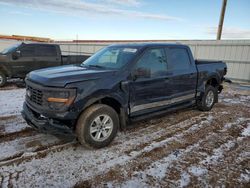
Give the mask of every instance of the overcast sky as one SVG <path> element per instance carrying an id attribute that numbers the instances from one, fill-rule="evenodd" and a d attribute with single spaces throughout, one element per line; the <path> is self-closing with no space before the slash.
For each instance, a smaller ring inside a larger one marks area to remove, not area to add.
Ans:
<path id="1" fill-rule="evenodd" d="M 125 40 L 130 39 L 134 40 L 171 39 L 216 39 L 216 33 L 222 2 L 222 0 L 0 0 L 0 13 L 1 21 L 0 34 L 13 35 L 13 34 L 46 37 L 59 40 L 70 40 L 77 39 L 90 40 L 110 40 Z M 250 39 L 250 0 L 228 0 L 222 39 Z"/>

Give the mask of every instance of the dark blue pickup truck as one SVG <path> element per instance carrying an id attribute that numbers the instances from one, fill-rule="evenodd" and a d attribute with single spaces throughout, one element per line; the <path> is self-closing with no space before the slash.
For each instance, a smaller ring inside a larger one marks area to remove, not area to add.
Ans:
<path id="1" fill-rule="evenodd" d="M 220 61 L 195 61 L 188 46 L 176 44 L 145 43 L 147 44 L 128 44 L 112 45 L 101 50 L 88 59 L 80 65 L 68 65 L 59 67 L 43 69 L 31 72 L 26 78 L 27 90 L 22 115 L 29 125 L 39 130 L 56 134 L 72 134 L 76 135 L 80 143 L 86 146 L 100 148 L 108 145 L 116 135 L 117 131 L 124 128 L 133 121 L 151 117 L 174 110 L 190 106 L 195 105 L 202 111 L 209 111 L 218 100 L 218 95 L 222 90 L 222 82 L 227 71 L 226 64 Z"/>

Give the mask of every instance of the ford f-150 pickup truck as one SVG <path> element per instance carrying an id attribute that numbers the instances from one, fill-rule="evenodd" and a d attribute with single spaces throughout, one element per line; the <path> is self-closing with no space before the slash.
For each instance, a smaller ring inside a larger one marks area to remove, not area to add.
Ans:
<path id="1" fill-rule="evenodd" d="M 61 54 L 61 50 L 59 46 L 55 44 L 35 43 L 20 43 L 7 48 L 0 53 L 0 87 L 4 86 L 8 78 L 25 78 L 26 74 L 31 71 L 43 68 L 69 64 L 80 64 L 90 56 L 86 55 L 70 55 L 66 56 Z"/>
<path id="2" fill-rule="evenodd" d="M 200 111 L 209 111 L 218 100 L 218 94 L 223 90 L 222 83 L 227 70 L 226 64 L 220 61 L 195 61 L 188 46 L 177 44 L 169 44 L 147 43 L 145 44 L 122 44 L 109 46 L 101 50 L 80 65 L 70 65 L 33 71 L 27 75 L 26 80 L 27 91 L 22 113 L 23 117 L 29 125 L 41 131 L 48 132 L 55 134 L 73 134 L 78 137 L 79 142 L 85 146 L 99 148 L 106 146 L 111 142 L 116 135 L 119 129 L 123 129 L 132 122 L 189 106 L 196 105 Z"/>

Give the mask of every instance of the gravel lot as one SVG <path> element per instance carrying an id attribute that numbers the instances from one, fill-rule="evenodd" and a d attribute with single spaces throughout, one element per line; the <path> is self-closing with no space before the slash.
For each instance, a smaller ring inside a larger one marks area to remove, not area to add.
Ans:
<path id="1" fill-rule="evenodd" d="M 250 183 L 250 90 L 236 85 L 225 85 L 225 89 L 221 95 L 219 101 L 210 112 L 201 112 L 193 108 L 183 110 L 168 114 L 162 117 L 136 123 L 134 127 L 120 133 L 109 147 L 97 150 L 89 150 L 82 147 L 72 138 L 62 138 L 39 133 L 28 127 L 21 117 L 20 112 L 24 98 L 25 90 L 10 85 L 0 91 L 0 187 L 129 187 L 249 187 Z"/>

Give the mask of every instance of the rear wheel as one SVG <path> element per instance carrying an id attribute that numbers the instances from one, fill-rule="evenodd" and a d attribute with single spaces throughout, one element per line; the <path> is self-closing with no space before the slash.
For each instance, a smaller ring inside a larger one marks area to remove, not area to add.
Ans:
<path id="1" fill-rule="evenodd" d="M 209 85 L 207 86 L 206 87 L 205 92 L 201 99 L 198 101 L 197 102 L 198 109 L 202 111 L 207 111 L 211 110 L 216 101 L 216 100 L 218 93 L 217 89 L 210 85 Z"/>
<path id="2" fill-rule="evenodd" d="M 7 79 L 4 73 L 2 72 L 0 72 L 0 87 L 2 87 L 6 84 L 7 80 Z"/>
<path id="3" fill-rule="evenodd" d="M 87 147 L 97 148 L 101 148 L 106 146 L 109 145 L 112 140 L 113 140 L 117 133 L 119 125 L 119 119 L 118 115 L 114 109 L 107 105 L 101 104 L 96 104 L 91 106 L 82 113 L 77 122 L 76 128 L 76 132 L 79 142 L 83 145 Z"/>

